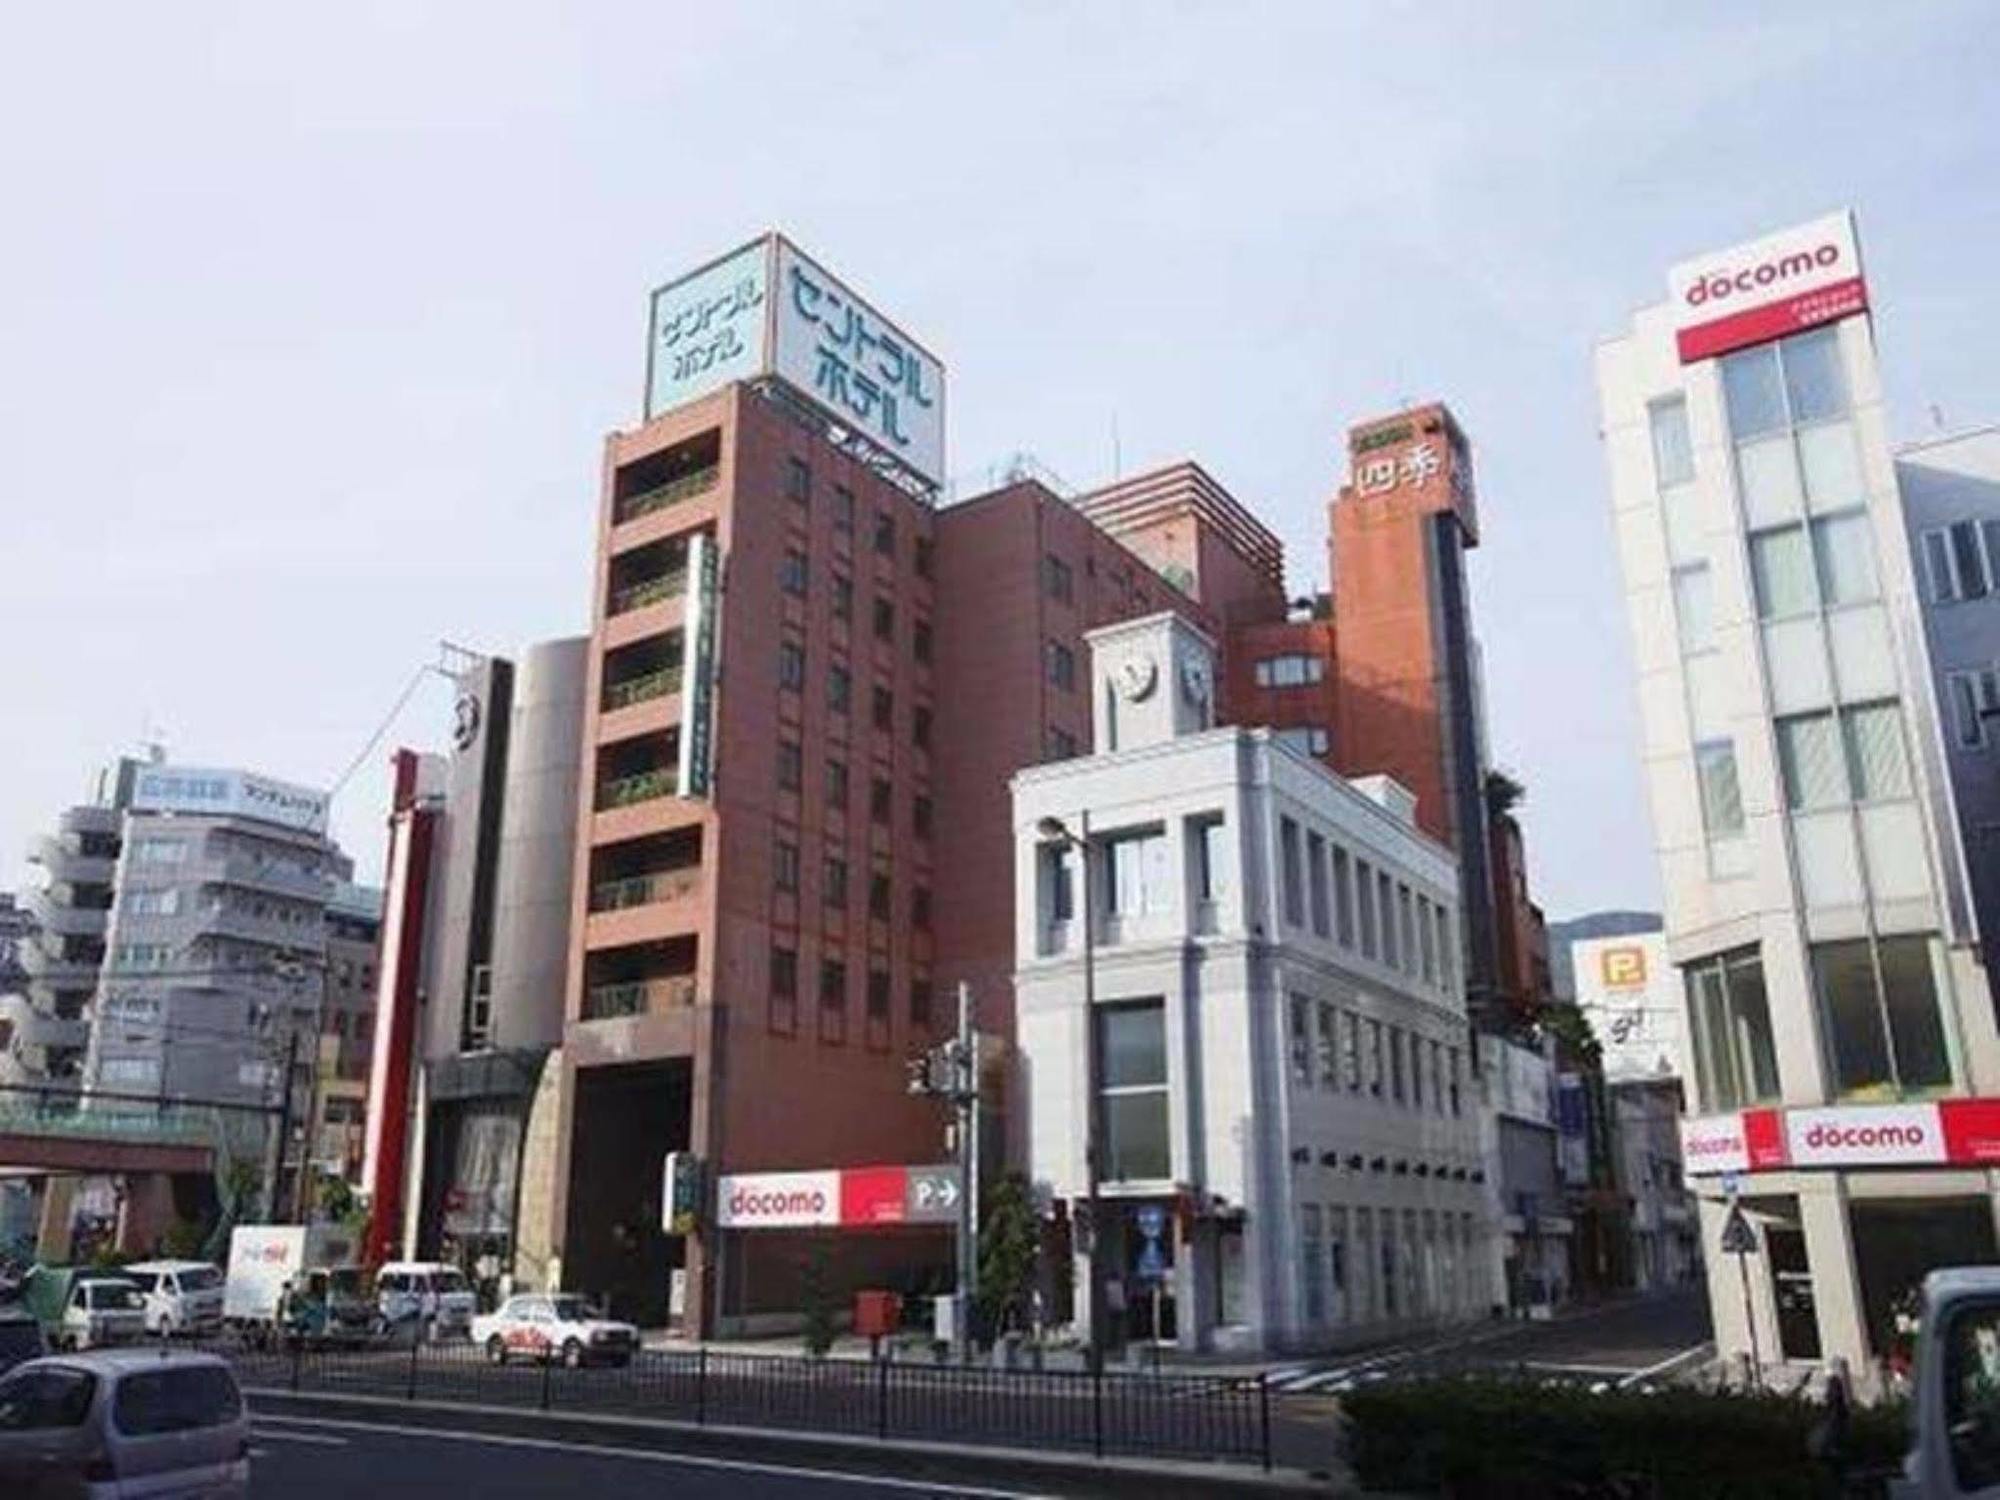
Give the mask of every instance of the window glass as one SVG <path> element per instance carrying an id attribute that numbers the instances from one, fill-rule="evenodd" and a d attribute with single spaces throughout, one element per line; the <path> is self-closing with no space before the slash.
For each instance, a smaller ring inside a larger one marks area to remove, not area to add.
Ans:
<path id="1" fill-rule="evenodd" d="M 1951 553 L 1957 582 L 1957 597 L 1968 599 L 1984 598 L 1990 590 L 1984 551 L 1978 528 L 1972 522 L 1961 522 L 1949 527 Z"/>
<path id="2" fill-rule="evenodd" d="M 1289 1011 L 1288 1054 L 1290 1073 L 1293 1081 L 1310 1084 L 1311 1080 L 1311 1037 L 1312 1015 L 1309 1001 L 1304 996 L 1294 995 L 1290 998 Z"/>
<path id="3" fill-rule="evenodd" d="M 1359 911 L 1360 945 L 1363 956 L 1371 958 L 1376 957 L 1378 933 L 1374 894 L 1374 872 L 1366 860 L 1356 860 L 1356 883 Z"/>
<path id="4" fill-rule="evenodd" d="M 1859 603 L 1877 598 L 1878 590 L 1868 518 L 1864 511 L 1855 511 L 1819 518 L 1812 523 L 1812 536 L 1822 597 L 1829 606 Z"/>
<path id="5" fill-rule="evenodd" d="M 1669 560 L 1674 563 L 1700 562 L 1705 552 L 1702 523 L 1701 496 L 1692 484 L 1663 490 L 1660 499 Z"/>
<path id="6" fill-rule="evenodd" d="M 1949 532 L 1944 527 L 1923 532 L 1922 541 L 1925 569 L 1929 584 L 1932 603 L 1951 602 L 1958 597 L 1952 570 Z"/>
<path id="7" fill-rule="evenodd" d="M 1842 717 L 1850 780 L 1856 799 L 1866 801 L 1909 796 L 1910 786 L 1902 738 L 1898 703 L 1892 701 L 1844 709 Z"/>
<path id="8" fill-rule="evenodd" d="M 1878 945 L 1885 1003 L 1899 1080 L 1905 1090 L 1946 1087 L 1952 1082 L 1950 1063 L 1936 994 L 1929 938 L 1920 935 L 1883 938 Z"/>
<path id="9" fill-rule="evenodd" d="M 1860 504 L 1866 496 L 1854 434 L 1850 422 L 1840 421 L 1811 427 L 1798 432 L 1798 446 L 1808 504 L 1814 511 L 1825 511 Z"/>
<path id="10" fill-rule="evenodd" d="M 1779 719 L 1776 724 L 1778 751 L 1788 807 L 1795 811 L 1837 805 L 1847 801 L 1847 789 L 1838 736 L 1831 713 L 1818 713 Z"/>
<path id="11" fill-rule="evenodd" d="M 1302 925 L 1304 918 L 1300 844 L 1298 825 L 1289 818 L 1280 818 L 1282 901 L 1285 922 L 1294 926 Z"/>
<path id="12" fill-rule="evenodd" d="M 1352 1012 L 1344 1012 L 1341 1016 L 1341 1046 L 1345 1084 L 1349 1091 L 1360 1093 L 1363 1086 L 1363 1075 L 1360 1032 L 1361 1028 L 1360 1018 Z"/>
<path id="13" fill-rule="evenodd" d="M 1337 1089 L 1339 1084 L 1339 1058 L 1338 1017 L 1334 1007 L 1322 1002 L 1317 1009 L 1318 1024 L 1316 1038 L 1318 1083 L 1329 1089 Z"/>
<path id="14" fill-rule="evenodd" d="M 1984 724 L 1987 713 L 2000 713 L 2000 676 L 1990 669 L 1955 673 L 1948 678 L 1956 742 L 1962 748 L 1979 748 L 1984 742 Z"/>
<path id="15" fill-rule="evenodd" d="M 1739 440 L 1780 429 L 1786 425 L 1784 398 L 1774 346 L 1767 345 L 1730 355 L 1720 362 L 1728 420 L 1732 436 Z"/>
<path id="16" fill-rule="evenodd" d="M 1843 1093 L 1874 1091 L 1893 1092 L 1894 1080 L 1869 945 L 1866 939 L 1813 945 L 1812 961 L 1835 1063 L 1838 1086 Z"/>
<path id="17" fill-rule="evenodd" d="M 1203 820 L 1197 827 L 1198 871 L 1198 896 L 1200 900 L 1211 901 L 1220 899 L 1227 890 L 1227 851 L 1223 835 L 1225 824 L 1219 817 Z"/>
<path id="18" fill-rule="evenodd" d="M 1804 528 L 1798 525 L 1753 535 L 1750 540 L 1753 580 L 1760 618 L 1769 619 L 1810 612 L 1816 607 L 1812 560 Z"/>
<path id="19" fill-rule="evenodd" d="M 1802 508 L 1803 499 L 1792 439 L 1788 433 L 1743 444 L 1738 450 L 1737 459 L 1746 524 L 1753 529 L 1779 524 L 1797 518 Z"/>
<path id="20" fill-rule="evenodd" d="M 1953 1475 L 1958 1490 L 1969 1494 L 2000 1485 L 2000 1302 L 1984 1301 L 1962 1305 L 1952 1316 L 1944 1336 L 1944 1430 L 1948 1437 Z"/>
<path id="21" fill-rule="evenodd" d="M 1156 1003 L 1133 1005 L 1108 1005 L 1101 1007 L 1101 1068 L 1106 1087 L 1118 1087 L 1165 1084 L 1167 1076 L 1163 1005 Z"/>
<path id="22" fill-rule="evenodd" d="M 1693 654 L 1711 649 L 1713 645 L 1713 594 L 1711 571 L 1706 563 L 1676 568 L 1671 575 L 1680 648 L 1684 654 Z"/>
<path id="23" fill-rule="evenodd" d="M 1163 912 L 1168 909 L 1166 845 L 1164 833 L 1155 832 L 1106 840 L 1105 853 L 1108 873 L 1106 909 L 1113 915 L 1132 916 Z"/>
<path id="24" fill-rule="evenodd" d="M 1837 330 L 1825 328 L 1787 338 L 1780 347 L 1792 422 L 1800 424 L 1841 416 L 1847 409 L 1846 386 L 1840 358 Z"/>
<path id="25" fill-rule="evenodd" d="M 1730 836 L 1741 832 L 1745 824 L 1732 741 L 1720 740 L 1698 744 L 1695 749 L 1696 767 L 1705 829 L 1711 837 Z"/>
<path id="26" fill-rule="evenodd" d="M 1312 833 L 1307 835 L 1306 858 L 1309 894 L 1310 926 L 1315 935 L 1325 937 L 1329 935 L 1329 911 L 1325 840 L 1320 834 Z"/>
<path id="27" fill-rule="evenodd" d="M 46 1430 L 80 1426 L 87 1417 L 96 1388 L 96 1377 L 88 1372 L 67 1368 L 48 1368 L 21 1372 L 0 1383 L 0 1430 Z"/>
<path id="28" fill-rule="evenodd" d="M 1108 1180 L 1161 1179 L 1171 1176 L 1163 1003 L 1156 1001 L 1100 1007 L 1098 1014 L 1103 1122 Z"/>
<path id="29" fill-rule="evenodd" d="M 1779 1095 L 1774 1046 L 1759 954 L 1750 948 L 1687 966 L 1684 972 L 1694 1033 L 1696 1075 L 1704 1110 L 1730 1109 L 1775 1099 Z"/>
<path id="30" fill-rule="evenodd" d="M 1648 407 L 1657 484 L 1661 488 L 1688 482 L 1694 477 L 1694 461 L 1685 398 L 1678 397 L 1656 402 Z"/>
<path id="31" fill-rule="evenodd" d="M 1352 905 L 1352 877 L 1348 852 L 1343 848 L 1335 846 L 1332 853 L 1334 888 L 1333 895 L 1337 940 L 1341 946 L 1352 947 L 1354 938 L 1354 919 Z"/>

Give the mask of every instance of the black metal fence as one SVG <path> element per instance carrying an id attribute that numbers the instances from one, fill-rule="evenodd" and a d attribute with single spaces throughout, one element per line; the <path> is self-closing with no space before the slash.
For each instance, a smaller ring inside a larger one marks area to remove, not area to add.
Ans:
<path id="1" fill-rule="evenodd" d="M 308 1394 L 519 1407 L 525 1409 L 955 1443 L 1061 1449 L 1096 1454 L 1271 1463 L 1271 1392 L 1263 1377 L 996 1369 L 898 1360 L 816 1359 L 698 1350 L 639 1350 L 625 1364 L 578 1367 L 516 1354 L 503 1365 L 468 1343 L 407 1343 L 354 1350 L 303 1344 L 260 1351 L 236 1344 L 215 1350 L 232 1360 L 243 1386 Z"/>

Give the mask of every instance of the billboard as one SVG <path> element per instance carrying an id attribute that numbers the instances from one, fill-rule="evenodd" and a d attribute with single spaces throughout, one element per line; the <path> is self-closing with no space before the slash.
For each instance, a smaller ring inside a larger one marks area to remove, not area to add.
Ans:
<path id="1" fill-rule="evenodd" d="M 1663 934 L 1653 933 L 1579 940 L 1570 944 L 1576 1000 L 1602 1048 L 1605 1077 L 1614 1080 L 1683 1075 L 1683 998 L 1679 972 L 1669 959 Z"/>
<path id="2" fill-rule="evenodd" d="M 714 681 L 716 676 L 718 551 L 713 535 L 705 531 L 696 533 L 688 542 L 688 571 L 690 582 L 684 602 L 683 637 L 686 647 L 677 769 L 677 795 L 686 798 L 705 798 L 711 785 Z"/>
<path id="3" fill-rule="evenodd" d="M 327 828 L 328 794 L 239 770 L 148 765 L 140 770 L 131 805 L 133 811 L 181 813 L 252 818 L 290 828 L 323 834 Z"/>
<path id="4" fill-rule="evenodd" d="M 854 1229 L 913 1224 L 950 1224 L 956 1219 L 961 1193 L 959 1168 L 952 1165 L 901 1166 L 895 1165 L 812 1171 L 726 1175 L 718 1182 L 717 1221 L 719 1227 L 750 1230 L 831 1227 Z"/>
<path id="5" fill-rule="evenodd" d="M 945 383 L 942 363 L 857 294 L 780 235 L 771 234 L 656 290 L 650 298 L 646 418 L 737 381 L 774 375 L 844 430 L 934 485 L 943 479 Z"/>
<path id="6" fill-rule="evenodd" d="M 1868 305 L 1852 213 L 1845 210 L 1747 243 L 1682 262 L 1669 271 L 1669 286 L 1679 357 L 1684 365 L 1778 338 L 1865 311 Z"/>
<path id="7" fill-rule="evenodd" d="M 1758 1107 L 1740 1113 L 1682 1120 L 1681 1129 L 1686 1171 L 1691 1175 L 1744 1171 L 1873 1167 L 1993 1166 L 2000 1163 L 2000 1098 L 1968 1098 L 1915 1103 L 1794 1108 Z"/>

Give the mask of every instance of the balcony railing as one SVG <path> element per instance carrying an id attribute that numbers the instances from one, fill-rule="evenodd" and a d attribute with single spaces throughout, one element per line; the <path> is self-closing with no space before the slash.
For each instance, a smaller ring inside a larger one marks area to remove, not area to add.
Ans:
<path id="1" fill-rule="evenodd" d="M 615 911 L 677 899 L 692 893 L 699 883 L 699 867 L 689 867 L 600 882 L 592 887 L 590 910 L 595 911 Z"/>
<path id="2" fill-rule="evenodd" d="M 658 1013 L 670 1009 L 692 1005 L 694 1000 L 694 977 L 686 975 L 595 986 L 586 993 L 583 1009 L 583 1020 L 599 1020 Z"/>
<path id="3" fill-rule="evenodd" d="M 649 490 L 625 497 L 616 503 L 614 511 L 615 524 L 624 524 L 706 492 L 716 484 L 719 474 L 719 466 L 711 466 L 690 473 Z"/>
<path id="4" fill-rule="evenodd" d="M 660 768 L 624 777 L 604 781 L 598 786 L 597 807 L 601 810 L 628 806 L 645 801 L 674 795 L 677 788 L 677 773 L 674 769 Z"/>
<path id="5" fill-rule="evenodd" d="M 682 594 L 686 586 L 686 568 L 677 568 L 656 577 L 614 590 L 610 597 L 610 614 L 616 616 L 651 605 Z"/>
<path id="6" fill-rule="evenodd" d="M 679 691 L 682 684 L 683 669 L 677 665 L 609 684 L 605 688 L 603 706 L 607 711 L 622 708 Z"/>

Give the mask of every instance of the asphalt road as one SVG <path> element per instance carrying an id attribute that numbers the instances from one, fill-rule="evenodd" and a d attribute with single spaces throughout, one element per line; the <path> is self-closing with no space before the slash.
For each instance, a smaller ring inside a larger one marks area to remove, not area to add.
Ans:
<path id="1" fill-rule="evenodd" d="M 252 1494 L 259 1500 L 351 1500 L 355 1497 L 466 1495 L 488 1500 L 572 1494 L 603 1500 L 670 1493 L 678 1500 L 781 1500 L 810 1496 L 826 1500 L 909 1500 L 915 1495 L 1010 1500 L 1029 1492 L 860 1475 L 774 1463 L 768 1464 L 518 1436 L 442 1432 L 271 1416 L 253 1417 Z"/>

